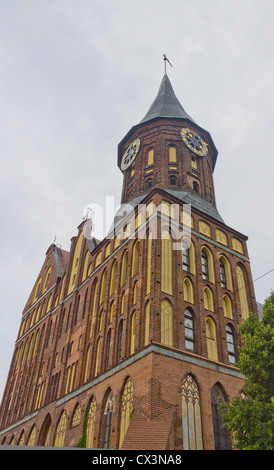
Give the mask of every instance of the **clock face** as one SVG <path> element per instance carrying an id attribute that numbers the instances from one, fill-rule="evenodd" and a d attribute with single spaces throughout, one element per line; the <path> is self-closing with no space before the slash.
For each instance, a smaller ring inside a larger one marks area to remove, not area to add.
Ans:
<path id="1" fill-rule="evenodd" d="M 140 141 L 141 140 L 137 139 L 133 141 L 126 150 L 122 158 L 121 164 L 121 168 L 123 172 L 124 171 L 132 164 L 136 157 L 138 153 L 140 146 Z"/>
<path id="2" fill-rule="evenodd" d="M 208 152 L 208 144 L 196 133 L 190 129 L 188 128 L 182 128 L 181 131 L 181 136 L 184 142 L 189 149 L 196 154 L 200 156 L 206 156 Z"/>

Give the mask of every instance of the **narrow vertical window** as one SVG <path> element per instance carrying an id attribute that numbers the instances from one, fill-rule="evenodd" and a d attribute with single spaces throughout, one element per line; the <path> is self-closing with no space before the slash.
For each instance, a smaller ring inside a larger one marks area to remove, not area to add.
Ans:
<path id="1" fill-rule="evenodd" d="M 227 288 L 226 273 L 224 264 L 222 260 L 220 258 L 220 273 L 221 283 L 221 287 L 226 288 Z"/>
<path id="2" fill-rule="evenodd" d="M 154 150 L 152 149 L 150 150 L 149 151 L 147 157 L 147 165 L 152 165 L 154 162 Z"/>
<path id="3" fill-rule="evenodd" d="M 193 313 L 189 310 L 191 309 L 186 309 L 185 312 L 184 317 L 185 337 L 185 347 L 187 350 L 194 351 L 195 347 L 194 326 L 194 318 Z"/>
<path id="4" fill-rule="evenodd" d="M 133 385 L 132 381 L 129 377 L 125 384 L 123 391 L 121 405 L 121 414 L 120 431 L 119 448 L 121 448 L 123 442 L 132 416 L 133 406 Z"/>
<path id="5" fill-rule="evenodd" d="M 107 270 L 105 269 L 103 273 L 101 283 L 100 300 L 100 304 L 104 302 L 105 300 L 106 292 L 107 274 Z"/>
<path id="6" fill-rule="evenodd" d="M 182 256 L 183 262 L 183 270 L 187 272 L 190 272 L 190 252 L 189 248 L 182 250 L 183 254 Z"/>
<path id="7" fill-rule="evenodd" d="M 134 312 L 132 316 L 131 323 L 131 327 L 130 344 L 130 353 L 131 355 L 134 354 L 135 350 L 135 346 L 136 328 L 136 312 Z"/>
<path id="8" fill-rule="evenodd" d="M 238 285 L 238 289 L 240 300 L 242 315 L 242 319 L 244 320 L 248 318 L 249 314 L 249 310 L 245 280 L 244 273 L 241 267 L 237 266 L 236 270 L 237 276 Z"/>
<path id="9" fill-rule="evenodd" d="M 132 277 L 138 273 L 139 263 L 140 244 L 140 242 L 141 241 L 137 240 L 134 245 L 133 249 L 132 264 Z"/>
<path id="10" fill-rule="evenodd" d="M 121 278 L 120 285 L 122 286 L 124 285 L 126 281 L 127 269 L 128 256 L 128 252 L 127 249 L 123 255 L 121 269 Z"/>
<path id="11" fill-rule="evenodd" d="M 226 328 L 226 332 L 227 344 L 229 361 L 231 364 L 235 364 L 236 362 L 236 353 L 234 335 L 233 330 L 231 326 L 227 324 Z"/>
<path id="12" fill-rule="evenodd" d="M 176 147 L 172 146 L 170 146 L 169 149 L 169 162 L 172 163 L 176 163 L 177 161 L 177 156 Z"/>
<path id="13" fill-rule="evenodd" d="M 161 342 L 166 345 L 171 346 L 173 346 L 173 314 L 172 307 L 169 301 L 167 300 L 163 300 L 161 304 Z"/>
<path id="14" fill-rule="evenodd" d="M 110 356 L 110 352 L 111 336 L 111 329 L 109 329 L 107 336 L 106 343 L 106 347 L 105 364 L 105 365 L 106 370 L 109 366 Z"/>
<path id="15" fill-rule="evenodd" d="M 145 339 L 144 343 L 145 347 L 148 343 L 149 345 L 149 338 L 150 320 L 150 303 L 149 300 L 146 304 L 145 311 Z"/>
<path id="16" fill-rule="evenodd" d="M 168 294 L 173 295 L 173 286 L 172 277 L 173 273 L 172 268 L 172 253 L 173 255 L 172 246 L 172 239 L 170 233 L 166 230 L 162 230 L 162 245 L 161 268 L 161 290 Z"/>
<path id="17" fill-rule="evenodd" d="M 203 249 L 201 253 L 202 271 L 202 275 L 204 280 L 209 280 L 209 272 L 208 257 L 204 249 Z"/>
<path id="18" fill-rule="evenodd" d="M 200 399 L 198 387 L 193 377 L 189 373 L 183 381 L 181 389 L 182 404 L 183 438 L 184 450 L 203 450 L 203 442 L 202 435 L 201 418 Z"/>
<path id="19" fill-rule="evenodd" d="M 104 413 L 104 437 L 103 448 L 105 449 L 109 449 L 111 444 L 111 434 L 112 426 L 113 406 L 113 396 L 112 392 L 110 392 L 106 402 Z"/>
<path id="20" fill-rule="evenodd" d="M 208 358 L 212 360 L 218 361 L 218 349 L 217 342 L 216 329 L 215 324 L 211 318 L 207 318 L 206 321 L 206 332 L 207 342 Z"/>
<path id="21" fill-rule="evenodd" d="M 117 260 L 115 260 L 114 264 L 112 266 L 111 272 L 110 289 L 109 295 L 111 295 L 113 294 L 115 290 L 115 286 L 117 273 Z"/>
<path id="22" fill-rule="evenodd" d="M 87 429 L 86 434 L 87 432 L 86 443 L 86 448 L 94 448 L 94 442 L 93 444 L 94 438 L 95 424 L 95 420 L 97 408 L 97 403 L 95 398 L 93 397 L 90 403 L 89 411 L 88 412 Z"/>
<path id="23" fill-rule="evenodd" d="M 56 447 L 62 447 L 64 446 L 65 436 L 67 425 L 67 419 L 65 411 L 64 411 L 61 416 L 58 423 L 56 433 L 54 445 Z"/>
<path id="24" fill-rule="evenodd" d="M 117 347 L 117 361 L 119 362 L 122 358 L 122 347 L 123 329 L 123 320 L 121 320 L 118 329 Z"/>

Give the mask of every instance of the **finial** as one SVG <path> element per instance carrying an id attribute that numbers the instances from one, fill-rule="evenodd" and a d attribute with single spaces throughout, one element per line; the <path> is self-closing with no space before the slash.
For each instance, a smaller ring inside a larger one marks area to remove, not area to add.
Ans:
<path id="1" fill-rule="evenodd" d="M 163 58 L 164 62 L 165 72 L 166 75 L 166 63 L 167 61 L 172 68 L 173 66 L 172 65 L 166 56 L 166 54 L 163 54 L 164 60 Z"/>

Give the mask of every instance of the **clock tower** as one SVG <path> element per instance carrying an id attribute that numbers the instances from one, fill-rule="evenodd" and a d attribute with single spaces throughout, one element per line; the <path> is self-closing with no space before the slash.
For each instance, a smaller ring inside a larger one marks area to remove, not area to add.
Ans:
<path id="1" fill-rule="evenodd" d="M 174 193 L 181 197 L 183 193 L 187 193 L 195 199 L 199 195 L 210 205 L 216 209 L 214 186 L 212 177 L 218 153 L 209 132 L 197 125 L 194 121 L 185 111 L 175 95 L 169 77 L 165 74 L 162 80 L 159 91 L 149 110 L 140 123 L 132 128 L 120 143 L 118 147 L 118 164 L 124 175 L 122 198 L 122 203 L 129 202 L 133 199 L 149 192 L 153 188 L 160 188 Z"/>
<path id="2" fill-rule="evenodd" d="M 122 209 L 115 218 L 113 236 L 98 240 L 85 238 L 85 221 L 81 221 L 76 235 L 72 238 L 69 252 L 51 244 L 46 253 L 46 258 L 24 309 L 0 411 L 0 441 L 2 445 L 19 445 L 69 447 L 77 446 L 98 449 L 175 450 L 198 450 L 231 449 L 232 445 L 228 430 L 223 428 L 218 406 L 243 392 L 244 379 L 237 367 L 241 338 L 237 328 L 248 316 L 250 311 L 257 311 L 247 246 L 247 237 L 226 224 L 217 210 L 213 178 L 218 153 L 210 134 L 188 115 L 176 97 L 169 79 L 165 73 L 156 97 L 142 121 L 131 129 L 118 145 L 118 167 L 123 172 Z M 189 244 L 185 246 L 181 228 L 188 226 Z M 123 204 L 130 204 L 132 212 L 123 211 Z M 191 206 L 191 213 L 184 210 L 185 205 Z M 139 213 L 140 204 L 146 210 Z"/>

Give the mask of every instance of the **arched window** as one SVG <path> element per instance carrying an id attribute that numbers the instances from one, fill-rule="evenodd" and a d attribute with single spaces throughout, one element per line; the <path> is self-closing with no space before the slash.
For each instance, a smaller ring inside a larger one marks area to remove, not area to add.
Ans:
<path id="1" fill-rule="evenodd" d="M 206 321 L 206 331 L 207 345 L 208 357 L 209 359 L 218 361 L 218 349 L 217 342 L 216 329 L 215 324 L 211 318 L 207 318 Z"/>
<path id="2" fill-rule="evenodd" d="M 95 359 L 95 369 L 94 376 L 97 376 L 99 372 L 99 364 L 100 352 L 100 348 L 101 338 L 99 338 L 97 343 Z"/>
<path id="3" fill-rule="evenodd" d="M 175 175 L 171 175 L 169 178 L 169 184 L 172 186 L 176 186 L 177 184 L 177 177 Z"/>
<path id="4" fill-rule="evenodd" d="M 153 182 L 152 178 L 148 178 L 146 181 L 146 186 L 147 188 L 151 188 L 153 186 Z"/>
<path id="5" fill-rule="evenodd" d="M 25 436 L 26 438 L 25 433 L 24 429 L 21 433 L 18 443 L 18 446 L 24 446 L 25 444 Z"/>
<path id="6" fill-rule="evenodd" d="M 173 255 L 172 246 L 172 239 L 170 234 L 168 230 L 162 230 L 162 245 L 161 268 L 161 290 L 168 294 L 173 295 L 173 287 L 172 276 L 173 272 L 172 267 L 172 253 Z"/>
<path id="7" fill-rule="evenodd" d="M 232 448 L 229 432 L 227 429 L 223 427 L 222 420 L 221 416 L 217 407 L 225 403 L 224 395 L 217 385 L 212 389 L 211 398 L 211 403 L 213 424 L 215 447 L 216 450 L 231 450 Z"/>
<path id="8" fill-rule="evenodd" d="M 35 446 L 36 440 L 36 427 L 34 424 L 29 435 L 27 443 L 27 446 Z"/>
<path id="9" fill-rule="evenodd" d="M 100 304 L 104 302 L 105 300 L 106 292 L 107 274 L 107 269 L 105 269 L 102 276 L 101 283 L 100 300 Z"/>
<path id="10" fill-rule="evenodd" d="M 215 282 L 214 269 L 213 256 L 211 252 L 208 248 L 204 246 L 201 251 L 202 274 L 204 281 L 209 281 L 213 283 Z"/>
<path id="11" fill-rule="evenodd" d="M 84 262 L 84 264 L 82 277 L 82 281 L 83 281 L 87 278 L 88 274 L 89 260 L 90 256 L 90 252 L 88 249 L 85 255 Z"/>
<path id="12" fill-rule="evenodd" d="M 173 312 L 172 307 L 169 301 L 167 300 L 163 300 L 161 304 L 161 343 L 165 344 L 166 345 L 173 346 Z"/>
<path id="13" fill-rule="evenodd" d="M 249 315 L 249 309 L 247 295 L 245 279 L 244 273 L 243 269 L 239 266 L 238 265 L 236 269 L 238 285 L 238 289 L 240 300 L 241 307 L 242 317 L 243 320 L 247 319 Z"/>
<path id="14" fill-rule="evenodd" d="M 220 258 L 219 262 L 220 266 L 220 273 L 221 283 L 221 287 L 226 288 L 227 288 L 226 274 L 224 265 L 222 260 Z"/>
<path id="15" fill-rule="evenodd" d="M 40 432 L 38 445 L 43 446 L 49 447 L 50 445 L 51 439 L 52 425 L 52 421 L 50 415 L 48 414 L 45 419 Z"/>
<path id="16" fill-rule="evenodd" d="M 113 415 L 113 393 L 110 391 L 107 398 L 106 403 L 104 410 L 103 425 L 103 435 L 104 437 L 103 448 L 107 449 L 110 448 L 111 442 L 112 419 Z"/>
<path id="17" fill-rule="evenodd" d="M 117 362 L 119 362 L 122 358 L 122 348 L 123 330 L 123 320 L 121 320 L 119 324 L 118 330 L 117 347 Z"/>
<path id="18" fill-rule="evenodd" d="M 183 282 L 184 302 L 185 301 L 193 304 L 194 303 L 193 286 L 191 281 L 187 278 L 185 278 Z"/>
<path id="19" fill-rule="evenodd" d="M 130 343 L 130 353 L 131 355 L 134 354 L 135 350 L 135 346 L 136 328 L 136 313 L 135 311 L 132 315 L 131 322 L 131 326 Z"/>
<path id="20" fill-rule="evenodd" d="M 230 264 L 227 258 L 223 255 L 221 255 L 219 259 L 220 266 L 220 270 L 221 286 L 232 291 L 233 290 L 232 283 L 231 269 Z"/>
<path id="21" fill-rule="evenodd" d="M 86 356 L 85 367 L 84 382 L 86 382 L 88 380 L 90 371 L 91 359 L 91 346 L 90 343 L 87 349 Z"/>
<path id="22" fill-rule="evenodd" d="M 185 341 L 185 348 L 191 351 L 195 351 L 195 342 L 194 321 L 194 316 L 190 309 L 186 309 L 184 315 L 184 321 Z"/>
<path id="23" fill-rule="evenodd" d="M 134 394 L 132 379 L 128 378 L 125 384 L 122 395 L 121 406 L 121 410 L 120 414 L 121 418 L 120 425 L 120 431 L 119 448 L 121 448 L 125 436 L 132 416 L 133 406 L 133 392 Z"/>
<path id="24" fill-rule="evenodd" d="M 205 249 L 202 249 L 201 255 L 202 267 L 202 271 L 203 279 L 205 280 L 209 280 L 209 268 L 208 257 L 206 252 Z"/>
<path id="25" fill-rule="evenodd" d="M 232 306 L 231 301 L 228 295 L 226 293 L 223 297 L 223 302 L 224 316 L 228 318 L 233 319 Z"/>
<path id="26" fill-rule="evenodd" d="M 137 302 L 138 285 L 138 281 L 135 281 L 133 288 L 133 304 L 134 306 Z"/>
<path id="27" fill-rule="evenodd" d="M 65 437 L 67 426 L 67 417 L 65 411 L 63 411 L 61 415 L 57 426 L 55 439 L 54 443 L 54 447 L 63 447 L 64 445 Z"/>
<path id="28" fill-rule="evenodd" d="M 49 278 L 51 273 L 52 268 L 50 265 L 49 268 L 48 268 L 46 273 L 44 282 L 43 287 L 43 293 L 46 292 L 46 291 L 48 287 Z"/>
<path id="29" fill-rule="evenodd" d="M 71 422 L 71 427 L 74 427 L 79 425 L 81 421 L 81 407 L 79 404 L 75 407 Z"/>
<path id="30" fill-rule="evenodd" d="M 201 418 L 200 399 L 198 387 L 193 377 L 189 373 L 183 381 L 181 389 L 182 405 L 183 436 L 184 450 L 203 450 L 203 442 L 202 435 Z"/>
<path id="31" fill-rule="evenodd" d="M 150 231 L 147 238 L 147 269 L 146 288 L 146 294 L 150 293 L 151 285 L 151 265 L 152 247 L 152 232 Z"/>
<path id="32" fill-rule="evenodd" d="M 121 278 L 120 285 L 123 286 L 125 284 L 126 280 L 127 271 L 128 255 L 128 251 L 126 250 L 124 254 L 123 253 L 121 268 Z"/>
<path id="33" fill-rule="evenodd" d="M 227 344 L 229 361 L 231 364 L 235 364 L 236 362 L 236 356 L 235 341 L 233 328 L 229 325 L 227 325 L 226 328 L 226 332 Z"/>
<path id="34" fill-rule="evenodd" d="M 105 368 L 107 369 L 109 367 L 110 353 L 111 334 L 111 329 L 109 329 L 107 336 L 106 343 L 106 347 L 105 364 Z"/>
<path id="35" fill-rule="evenodd" d="M 69 279 L 68 294 L 72 292 L 75 287 L 76 278 L 78 270 L 79 264 L 79 260 L 81 251 L 83 236 L 83 231 L 82 231 L 79 236 L 75 246 L 74 254 L 71 268 L 70 281 Z"/>
<path id="36" fill-rule="evenodd" d="M 94 448 L 94 443 L 93 445 L 94 440 L 95 422 L 96 413 L 97 409 L 97 405 L 95 397 L 93 397 L 90 403 L 88 414 L 87 427 L 86 434 L 87 432 L 86 443 L 86 448 Z"/>
<path id="37" fill-rule="evenodd" d="M 149 345 L 149 338 L 150 320 L 150 303 L 149 300 L 146 304 L 145 311 L 145 339 L 144 343 L 145 347 L 148 343 Z"/>
<path id="38" fill-rule="evenodd" d="M 116 259 L 112 266 L 111 273 L 110 286 L 110 290 L 109 295 L 112 295 L 114 293 L 115 289 L 116 280 L 117 272 L 117 261 Z"/>
<path id="39" fill-rule="evenodd" d="M 213 296 L 212 292 L 210 288 L 206 286 L 203 291 L 204 299 L 204 307 L 205 309 L 213 312 L 214 310 L 214 305 Z"/>
<path id="40" fill-rule="evenodd" d="M 132 277 L 138 273 L 139 261 L 140 243 L 140 242 L 141 241 L 137 240 L 134 245 L 133 249 L 132 262 Z"/>

